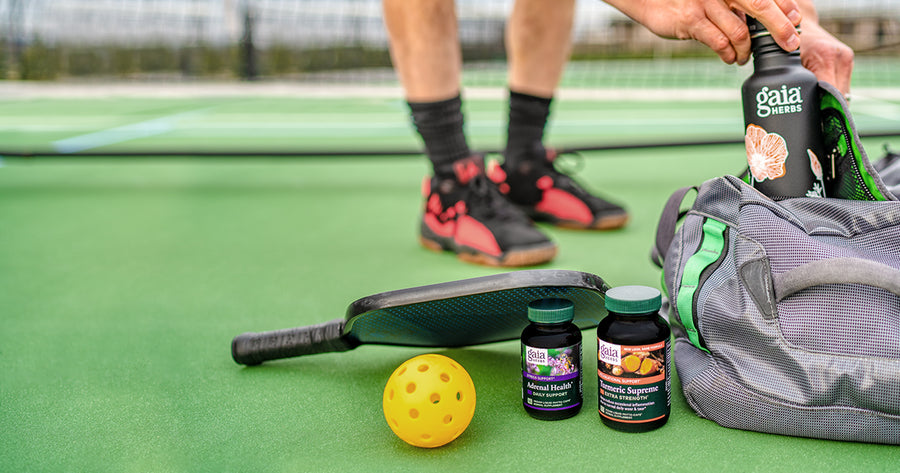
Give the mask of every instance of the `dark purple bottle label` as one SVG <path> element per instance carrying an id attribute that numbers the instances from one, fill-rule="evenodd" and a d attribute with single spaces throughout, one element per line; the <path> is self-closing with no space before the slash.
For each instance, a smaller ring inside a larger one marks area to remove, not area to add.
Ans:
<path id="1" fill-rule="evenodd" d="M 540 348 L 522 345 L 523 370 L 522 375 L 523 382 L 522 391 L 523 404 L 536 410 L 552 411 L 569 409 L 579 406 L 582 401 L 581 352 L 581 343 L 572 346 L 557 348 Z"/>

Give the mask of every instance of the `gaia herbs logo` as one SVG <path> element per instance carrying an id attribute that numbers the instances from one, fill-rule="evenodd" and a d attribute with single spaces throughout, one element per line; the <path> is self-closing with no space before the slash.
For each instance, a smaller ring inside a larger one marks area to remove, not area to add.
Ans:
<path id="1" fill-rule="evenodd" d="M 771 89 L 766 86 L 762 87 L 755 97 L 757 105 L 757 115 L 762 118 L 772 115 L 776 115 L 794 113 L 798 113 L 802 111 L 802 104 L 801 87 L 795 87 L 789 88 L 783 84 L 780 89 Z"/>
<path id="2" fill-rule="evenodd" d="M 616 344 L 612 344 L 599 339 L 598 340 L 598 360 L 610 364 L 617 365 L 621 363 L 621 346 Z"/>
<path id="3" fill-rule="evenodd" d="M 526 346 L 525 349 L 525 362 L 529 364 L 540 365 L 546 365 L 548 362 L 548 354 L 546 349 L 535 348 Z"/>

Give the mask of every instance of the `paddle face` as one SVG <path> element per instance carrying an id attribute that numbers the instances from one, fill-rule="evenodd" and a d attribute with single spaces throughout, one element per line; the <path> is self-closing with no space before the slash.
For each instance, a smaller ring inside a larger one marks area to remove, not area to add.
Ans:
<path id="1" fill-rule="evenodd" d="M 433 347 L 455 347 L 480 344 L 519 338 L 523 329 L 528 325 L 527 303 L 544 298 L 563 298 L 573 301 L 575 308 L 575 324 L 583 329 L 596 326 L 605 314 L 604 295 L 608 286 L 599 276 L 583 272 L 566 270 L 525 270 L 376 294 L 357 300 L 349 306 L 343 336 L 361 344 L 379 344 Z"/>

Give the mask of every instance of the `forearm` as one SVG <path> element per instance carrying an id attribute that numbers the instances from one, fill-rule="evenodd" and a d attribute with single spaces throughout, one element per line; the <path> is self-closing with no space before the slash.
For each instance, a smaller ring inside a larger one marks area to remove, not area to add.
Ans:
<path id="1" fill-rule="evenodd" d="M 725 62 L 742 64 L 748 61 L 750 54 L 750 38 L 742 12 L 752 15 L 765 25 L 777 43 L 787 50 L 796 50 L 801 41 L 794 27 L 802 18 L 794 0 L 770 0 L 766 1 L 750 0 L 603 0 L 661 37 L 675 39 L 694 39 L 708 46 Z"/>
<path id="2" fill-rule="evenodd" d="M 802 15 L 801 28 L 802 24 L 806 24 L 813 23 L 818 24 L 819 20 L 819 17 L 813 1 L 811 0 L 795 0 L 797 3 L 799 8 Z"/>
<path id="3" fill-rule="evenodd" d="M 849 94 L 854 57 L 852 49 L 840 41 L 819 25 L 819 16 L 816 10 L 813 0 L 796 0 L 802 13 L 801 28 L 801 56 L 804 66 L 813 71 L 820 80 L 834 84 L 843 94 Z"/>
<path id="4" fill-rule="evenodd" d="M 633 20 L 644 25 L 644 15 L 642 13 L 646 6 L 646 2 L 643 0 L 603 0 L 604 2 L 618 10 Z"/>

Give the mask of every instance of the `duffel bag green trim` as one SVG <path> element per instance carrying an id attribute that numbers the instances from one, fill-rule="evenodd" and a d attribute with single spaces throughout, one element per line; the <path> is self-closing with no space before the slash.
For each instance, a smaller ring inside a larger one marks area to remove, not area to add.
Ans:
<path id="1" fill-rule="evenodd" d="M 725 233 L 728 225 L 714 219 L 707 218 L 702 226 L 703 236 L 700 249 L 687 260 L 682 276 L 676 303 L 679 318 L 686 332 L 691 343 L 698 348 L 708 351 L 701 343 L 699 332 L 695 322 L 695 298 L 700 286 L 702 275 L 709 266 L 720 260 L 725 250 Z"/>

